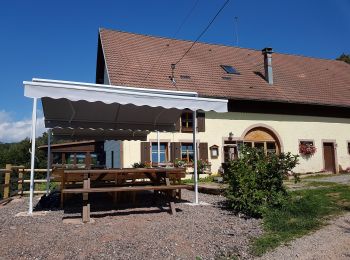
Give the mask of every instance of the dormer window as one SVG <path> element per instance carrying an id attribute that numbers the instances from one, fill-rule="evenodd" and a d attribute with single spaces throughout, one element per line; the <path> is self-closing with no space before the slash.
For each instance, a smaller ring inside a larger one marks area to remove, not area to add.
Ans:
<path id="1" fill-rule="evenodd" d="M 193 128 L 193 116 L 191 112 L 184 112 L 181 116 L 181 131 L 184 132 L 192 132 Z"/>
<path id="2" fill-rule="evenodd" d="M 229 65 L 220 65 L 224 71 L 228 74 L 240 74 L 233 66 Z"/>

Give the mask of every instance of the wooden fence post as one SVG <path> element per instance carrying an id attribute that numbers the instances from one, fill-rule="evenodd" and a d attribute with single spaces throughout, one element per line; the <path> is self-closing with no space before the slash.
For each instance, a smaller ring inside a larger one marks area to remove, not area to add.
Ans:
<path id="1" fill-rule="evenodd" d="M 4 193 L 3 198 L 5 199 L 9 198 L 10 194 L 10 180 L 12 169 L 12 165 L 10 164 L 6 164 L 5 180 L 4 185 Z"/>
<path id="2" fill-rule="evenodd" d="M 90 209 L 89 194 L 87 193 L 83 193 L 83 206 L 82 217 L 83 223 L 87 223 L 90 222 Z M 90 189 L 90 174 L 86 173 L 84 173 L 84 177 L 83 186 L 84 189 Z"/>
<path id="3" fill-rule="evenodd" d="M 18 171 L 18 194 L 21 196 L 23 196 L 23 181 L 24 183 L 23 176 L 24 168 L 19 168 Z"/>

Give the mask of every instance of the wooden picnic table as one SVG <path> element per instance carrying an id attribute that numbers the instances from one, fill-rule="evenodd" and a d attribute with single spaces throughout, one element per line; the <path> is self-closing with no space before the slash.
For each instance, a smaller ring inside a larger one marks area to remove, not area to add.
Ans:
<path id="1" fill-rule="evenodd" d="M 179 168 L 161 167 L 157 168 L 134 168 L 112 169 L 61 169 L 54 172 L 53 175 L 61 178 L 61 205 L 63 208 L 64 194 L 83 193 L 83 207 L 82 214 L 83 222 L 90 222 L 90 210 L 89 193 L 97 193 L 102 192 L 113 193 L 113 202 L 116 203 L 118 192 L 124 192 L 126 191 L 133 192 L 133 198 L 135 198 L 135 192 L 139 191 L 152 190 L 155 192 L 166 192 L 169 198 L 170 209 L 172 214 L 175 214 L 175 207 L 172 198 L 176 197 L 181 198 L 181 189 L 187 188 L 187 186 L 181 184 L 181 178 L 185 177 L 185 168 Z M 82 183 L 78 189 L 76 185 L 67 185 L 67 183 Z"/>

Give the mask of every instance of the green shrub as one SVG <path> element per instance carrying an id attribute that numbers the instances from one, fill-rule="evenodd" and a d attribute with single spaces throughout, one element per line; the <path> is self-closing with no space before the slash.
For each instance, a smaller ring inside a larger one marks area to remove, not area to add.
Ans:
<path id="1" fill-rule="evenodd" d="M 225 173 L 229 186 L 227 190 L 227 198 L 229 199 L 230 205 L 236 212 L 240 212 L 250 216 L 261 217 L 264 210 L 268 207 L 279 207 L 283 204 L 288 195 L 284 186 L 283 181 L 291 170 L 298 164 L 298 156 L 290 153 L 282 153 L 278 155 L 274 154 L 265 154 L 264 151 L 256 148 L 243 147 L 240 152 L 240 157 L 236 160 L 230 161 Z"/>
<path id="2" fill-rule="evenodd" d="M 198 159 L 197 162 L 197 168 L 198 174 L 205 174 L 206 172 L 207 170 L 208 172 L 209 162 L 206 160 Z M 194 164 L 194 161 L 193 162 Z"/>

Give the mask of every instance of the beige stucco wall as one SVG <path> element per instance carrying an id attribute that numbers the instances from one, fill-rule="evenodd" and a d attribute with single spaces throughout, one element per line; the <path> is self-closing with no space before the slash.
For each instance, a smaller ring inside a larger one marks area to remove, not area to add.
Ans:
<path id="1" fill-rule="evenodd" d="M 244 113 L 233 112 L 225 113 L 218 113 L 210 112 L 206 114 L 206 131 L 197 135 L 200 142 L 207 142 L 209 147 L 215 144 L 219 146 L 220 151 L 218 159 L 211 159 L 209 153 L 209 159 L 212 164 L 212 171 L 216 172 L 223 161 L 223 138 L 228 136 L 229 132 L 233 133 L 235 138 L 240 138 L 246 130 L 255 125 L 262 125 L 274 130 L 279 136 L 283 151 L 298 154 L 299 139 L 309 139 L 314 140 L 317 151 L 310 159 L 300 158 L 300 163 L 295 169 L 296 172 L 304 173 L 309 172 L 317 172 L 323 170 L 323 152 L 322 141 L 328 140 L 336 142 L 336 155 L 338 164 L 344 169 L 350 166 L 350 156 L 347 150 L 347 142 L 350 141 L 350 119 L 344 119 L 320 117 L 266 114 Z M 132 163 L 140 161 L 140 142 L 134 141 L 123 142 L 124 158 L 124 167 L 130 167 Z M 192 142 L 192 134 L 184 133 L 160 133 L 160 139 L 164 142 Z M 155 132 L 148 135 L 148 141 L 156 140 L 157 136 Z"/>

